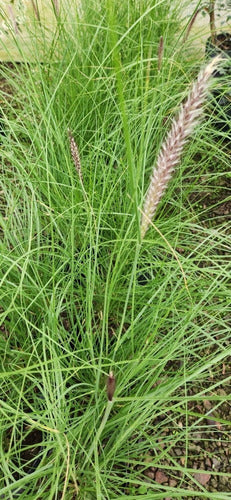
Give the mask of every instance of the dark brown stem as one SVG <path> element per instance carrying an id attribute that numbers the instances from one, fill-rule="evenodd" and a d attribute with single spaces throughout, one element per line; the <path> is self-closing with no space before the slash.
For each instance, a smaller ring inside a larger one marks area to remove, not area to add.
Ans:
<path id="1" fill-rule="evenodd" d="M 212 44 L 215 45 L 216 45 L 216 34 L 215 17 L 215 1 L 217 0 L 210 0 L 209 7 L 210 26 L 211 38 Z"/>

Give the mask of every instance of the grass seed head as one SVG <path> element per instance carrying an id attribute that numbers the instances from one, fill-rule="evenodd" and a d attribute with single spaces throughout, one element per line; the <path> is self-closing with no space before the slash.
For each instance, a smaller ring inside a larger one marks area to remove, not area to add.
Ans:
<path id="1" fill-rule="evenodd" d="M 78 147 L 72 134 L 70 130 L 68 130 L 69 139 L 71 155 L 77 172 L 81 182 L 82 184 L 83 180 L 81 165 L 80 158 Z"/>
<path id="2" fill-rule="evenodd" d="M 107 393 L 108 401 L 112 401 L 115 390 L 116 382 L 115 384 L 115 379 L 114 375 L 112 371 L 111 370 L 107 379 Z"/>
<path id="3" fill-rule="evenodd" d="M 204 69 L 202 69 L 193 85 L 185 102 L 181 106 L 177 117 L 173 120 L 171 128 L 161 147 L 153 172 L 151 176 L 150 183 L 146 196 L 142 213 L 141 224 L 141 238 L 144 238 L 150 222 L 154 215 L 160 200 L 175 169 L 180 160 L 181 154 L 184 146 L 189 137 L 200 120 L 203 112 L 203 105 L 208 91 L 210 79 L 213 72 L 221 58 L 218 56 L 211 61 Z"/>

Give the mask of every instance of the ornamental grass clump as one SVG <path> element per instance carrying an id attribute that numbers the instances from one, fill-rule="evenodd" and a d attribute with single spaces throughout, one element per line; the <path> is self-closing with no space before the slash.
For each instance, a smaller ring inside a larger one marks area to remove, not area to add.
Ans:
<path id="1" fill-rule="evenodd" d="M 203 104 L 206 97 L 211 76 L 222 57 L 218 56 L 211 61 L 199 74 L 193 85 L 186 101 L 181 106 L 178 116 L 174 119 L 170 130 L 161 148 L 150 180 L 150 184 L 147 192 L 142 212 L 141 223 L 141 238 L 144 238 L 150 223 L 154 215 L 160 200 L 174 171 L 176 166 L 179 162 L 184 145 L 198 123 L 203 111 Z"/>

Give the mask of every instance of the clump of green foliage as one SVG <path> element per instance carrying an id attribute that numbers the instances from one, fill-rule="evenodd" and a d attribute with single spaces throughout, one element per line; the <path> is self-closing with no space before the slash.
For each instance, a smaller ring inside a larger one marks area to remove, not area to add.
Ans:
<path id="1" fill-rule="evenodd" d="M 225 132 L 216 133 L 211 114 L 200 125 L 159 207 L 155 223 L 140 246 L 139 237 L 140 211 L 154 162 L 171 119 L 197 70 L 197 55 L 189 62 L 179 34 L 181 2 L 141 0 L 123 2 L 89 0 L 82 2 L 81 9 L 59 11 L 53 44 L 47 43 L 44 29 L 43 62 L 39 46 L 38 61 L 34 50 L 34 62 L 0 68 L 11 89 L 11 96 L 2 90 L 3 112 L 1 203 L 1 351 L 1 481 L 0 494 L 1 498 L 70 499 L 148 498 L 183 497 L 187 495 L 204 498 L 207 493 L 195 480 L 191 463 L 190 446 L 196 432 L 206 422 L 206 415 L 194 407 L 195 402 L 210 401 L 217 413 L 226 396 L 217 396 L 217 390 L 229 380 L 222 367 L 230 355 L 228 319 L 230 315 L 230 236 L 226 214 L 213 215 L 228 199 L 226 181 L 229 169 L 229 156 L 225 146 Z M 166 467 L 170 478 L 180 478 L 175 488 L 147 479 L 145 472 L 151 466 L 158 470 Z M 76 140 L 81 160 L 82 183 L 72 161 L 68 130 Z M 117 384 L 112 401 L 108 401 L 104 384 L 112 374 Z M 184 454 L 184 462 L 180 462 L 174 454 L 175 446 L 180 446 Z M 161 35 L 164 41 L 162 60 L 159 68 L 158 51 Z"/>

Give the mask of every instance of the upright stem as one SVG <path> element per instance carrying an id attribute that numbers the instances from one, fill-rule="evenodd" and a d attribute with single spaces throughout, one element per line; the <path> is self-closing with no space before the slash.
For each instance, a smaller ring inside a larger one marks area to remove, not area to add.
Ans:
<path id="1" fill-rule="evenodd" d="M 137 184 L 135 170 L 135 162 L 132 148 L 130 130 L 128 115 L 125 98 L 125 85 L 123 81 L 123 68 L 119 48 L 119 43 L 116 30 L 116 5 L 111 0 L 107 0 L 107 7 L 109 30 L 111 41 L 111 46 L 112 58 L 115 71 L 118 100 L 119 109 L 120 110 L 125 142 L 129 176 L 130 192 L 131 198 L 133 199 L 135 207 L 135 213 L 138 231 L 138 237 L 140 240 L 139 224 L 140 220 L 140 216 L 138 208 L 137 189 Z"/>
<path id="2" fill-rule="evenodd" d="M 215 45 L 216 43 L 216 34 L 215 17 L 215 1 L 217 0 L 210 0 L 209 7 L 210 26 L 211 38 L 212 44 Z"/>
<path id="3" fill-rule="evenodd" d="M 113 400 L 108 400 L 107 404 L 101 423 L 99 428 L 97 432 L 90 448 L 87 457 L 87 459 L 89 462 L 91 458 L 94 451 L 95 449 L 97 452 L 97 448 L 99 441 L 100 437 L 103 431 L 109 417 L 113 404 Z M 85 460 L 84 467 L 86 462 Z"/>

